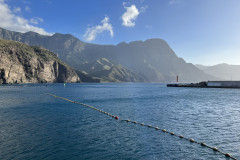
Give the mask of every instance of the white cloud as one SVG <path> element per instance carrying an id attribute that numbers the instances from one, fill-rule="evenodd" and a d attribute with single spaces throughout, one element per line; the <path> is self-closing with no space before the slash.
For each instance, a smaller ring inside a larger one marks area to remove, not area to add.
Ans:
<path id="1" fill-rule="evenodd" d="M 145 6 L 144 6 L 140 8 L 140 12 L 142 13 L 146 12 L 146 11 L 148 7 L 148 5 L 147 5 Z"/>
<path id="2" fill-rule="evenodd" d="M 127 3 L 123 3 L 123 5 L 126 10 L 127 11 L 123 14 L 121 18 L 123 22 L 122 23 L 123 26 L 130 27 L 134 27 L 135 25 L 135 21 L 139 14 L 140 14 L 138 10 L 135 5 L 131 5 L 130 7 L 126 7 L 125 4 Z"/>
<path id="3" fill-rule="evenodd" d="M 108 16 L 104 16 L 106 17 L 101 21 L 102 25 L 99 25 L 88 28 L 86 32 L 83 36 L 86 41 L 92 41 L 96 39 L 97 35 L 103 32 L 104 31 L 108 31 L 110 32 L 110 36 L 113 37 L 114 34 L 112 25 L 109 22 L 109 18 Z"/>
<path id="4" fill-rule="evenodd" d="M 26 6 L 25 9 L 25 11 L 30 12 L 31 12 L 31 10 L 29 6 Z"/>
<path id="5" fill-rule="evenodd" d="M 122 4 L 125 8 L 126 5 L 130 5 L 130 2 L 123 2 Z"/>
<path id="6" fill-rule="evenodd" d="M 31 20 L 26 19 L 16 14 L 18 13 L 14 12 L 14 8 L 12 11 L 10 8 L 5 1 L 6 0 L 0 0 L 0 27 L 11 30 L 21 32 L 26 32 L 31 31 L 36 32 L 43 35 L 52 35 L 44 30 L 44 29 L 31 25 Z"/>
<path id="7" fill-rule="evenodd" d="M 32 24 L 38 24 L 38 21 L 36 19 L 32 18 L 30 20 L 31 25 Z"/>
<path id="8" fill-rule="evenodd" d="M 45 21 L 41 18 L 37 17 L 33 18 L 31 18 L 29 22 L 32 24 L 38 24 L 42 22 L 43 22 Z"/>
<path id="9" fill-rule="evenodd" d="M 14 7 L 13 12 L 17 13 L 20 12 L 21 12 L 21 8 L 19 7 Z"/>

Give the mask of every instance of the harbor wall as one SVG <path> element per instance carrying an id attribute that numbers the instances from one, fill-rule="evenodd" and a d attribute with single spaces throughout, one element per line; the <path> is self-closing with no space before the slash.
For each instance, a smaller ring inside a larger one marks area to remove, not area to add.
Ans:
<path id="1" fill-rule="evenodd" d="M 207 84 L 208 87 L 238 87 L 239 89 L 240 85 L 240 81 L 208 81 Z"/>

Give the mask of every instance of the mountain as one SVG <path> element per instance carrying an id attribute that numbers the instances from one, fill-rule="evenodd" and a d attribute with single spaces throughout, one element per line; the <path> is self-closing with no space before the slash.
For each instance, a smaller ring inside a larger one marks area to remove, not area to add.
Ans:
<path id="1" fill-rule="evenodd" d="M 240 80 L 240 65 L 231 65 L 223 63 L 222 64 L 214 65 L 215 66 L 210 66 L 196 65 L 197 67 L 206 73 L 214 76 L 220 78 L 218 79 L 227 80 Z"/>
<path id="2" fill-rule="evenodd" d="M 202 64 L 196 64 L 195 66 L 201 70 L 205 70 L 209 67 L 211 66 L 200 65 Z"/>
<path id="3" fill-rule="evenodd" d="M 102 59 L 95 60 L 91 62 L 86 62 L 84 63 L 79 66 L 84 72 L 86 72 L 95 77 L 100 77 L 102 82 L 147 82 L 148 80 L 147 78 L 142 75 L 136 73 L 131 71 L 124 67 L 120 64 L 116 62 L 109 60 L 105 58 L 100 58 Z"/>
<path id="4" fill-rule="evenodd" d="M 33 32 L 21 33 L 9 31 L 4 29 L 0 29 L 0 38 L 12 40 L 20 41 L 29 45 L 42 46 L 56 53 L 60 59 L 69 64 L 74 68 L 78 70 L 86 70 L 86 66 L 104 58 L 108 60 L 113 61 L 120 65 L 114 66 L 116 72 L 116 66 L 120 66 L 124 70 L 129 73 L 124 75 L 128 76 L 133 73 L 135 77 L 141 75 L 137 79 L 147 80 L 151 82 L 175 82 L 178 74 L 180 82 L 198 82 L 204 80 L 209 80 L 215 78 L 199 70 L 197 67 L 190 63 L 186 63 L 183 59 L 178 57 L 165 41 L 160 39 L 151 39 L 144 41 L 136 41 L 128 43 L 123 42 L 117 45 L 104 45 L 92 44 L 83 42 L 69 34 L 61 34 L 57 33 L 51 36 L 43 36 Z M 111 77 L 112 72 L 106 72 L 106 68 L 102 68 L 102 70 L 98 70 L 98 75 L 108 74 L 107 77 Z M 126 80 L 137 80 L 133 79 L 123 78 Z M 89 72 L 90 68 L 87 69 Z"/>
<path id="5" fill-rule="evenodd" d="M 58 59 L 56 55 L 52 52 L 48 50 L 41 47 L 31 47 L 25 44 L 19 42 L 7 40 L 0 39 L 0 84 L 5 83 L 3 84 L 10 83 L 10 84 L 17 83 L 44 83 L 67 82 L 80 82 L 80 79 L 76 72 L 69 66 Z"/>

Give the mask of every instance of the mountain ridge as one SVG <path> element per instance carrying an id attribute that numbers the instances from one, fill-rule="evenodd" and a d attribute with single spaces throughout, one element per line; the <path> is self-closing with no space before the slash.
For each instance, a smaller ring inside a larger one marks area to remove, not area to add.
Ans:
<path id="1" fill-rule="evenodd" d="M 240 65 L 232 65 L 225 63 L 220 63 L 222 64 L 217 64 L 212 66 L 196 65 L 197 67 L 203 71 L 208 74 L 210 74 L 223 80 L 240 80 Z"/>
<path id="2" fill-rule="evenodd" d="M 197 82 L 199 81 L 213 79 L 214 77 L 207 74 L 197 68 L 197 67 L 190 63 L 186 63 L 182 58 L 179 58 L 167 43 L 167 42 L 161 39 L 154 38 L 143 41 L 135 41 L 127 43 L 126 42 L 122 42 L 116 45 L 103 45 L 87 43 L 83 42 L 77 38 L 69 34 L 63 34 L 57 33 L 51 36 L 43 36 L 33 32 L 21 33 L 0 29 L 0 38 L 20 41 L 29 45 L 33 45 L 42 46 L 56 53 L 61 60 L 70 65 L 74 68 L 78 70 L 84 70 L 81 67 L 84 63 L 98 60 L 102 58 L 115 61 L 119 64 L 124 68 L 130 71 L 136 75 L 142 75 L 147 78 L 151 82 L 175 82 L 177 74 L 180 78 L 181 82 Z M 104 69 L 101 71 L 105 73 Z M 126 76 L 130 76 L 127 73 Z"/>

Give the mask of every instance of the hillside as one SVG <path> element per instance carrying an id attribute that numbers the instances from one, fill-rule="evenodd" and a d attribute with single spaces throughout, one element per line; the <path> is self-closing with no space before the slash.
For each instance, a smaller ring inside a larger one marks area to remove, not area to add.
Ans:
<path id="1" fill-rule="evenodd" d="M 240 65 L 231 65 L 223 63 L 222 64 L 214 65 L 215 66 L 210 66 L 196 65 L 197 67 L 206 73 L 214 76 L 220 78 L 218 79 L 227 80 L 240 80 Z"/>
<path id="2" fill-rule="evenodd" d="M 120 64 L 112 61 L 105 58 L 100 58 L 102 59 L 95 60 L 91 62 L 86 62 L 80 65 L 79 68 L 81 68 L 83 71 L 88 73 L 94 77 L 98 77 L 100 78 L 102 82 L 148 82 L 148 79 L 142 75 L 136 73 L 131 71 L 124 67 Z"/>
<path id="3" fill-rule="evenodd" d="M 109 60 L 113 61 L 121 65 L 121 67 L 125 69 L 125 71 L 129 71 L 127 75 L 134 73 L 135 76 L 142 75 L 136 79 L 142 79 L 144 76 L 146 81 L 146 79 L 151 82 L 176 82 L 176 77 L 178 74 L 180 82 L 198 82 L 204 80 L 210 80 L 215 78 L 207 74 L 197 68 L 197 67 L 190 63 L 186 63 L 183 59 L 178 57 L 165 41 L 160 39 L 151 39 L 144 41 L 137 41 L 129 43 L 123 42 L 117 45 L 100 45 L 87 43 L 83 42 L 69 34 L 61 34 L 57 33 L 51 36 L 43 36 L 33 32 L 21 33 L 9 31 L 4 29 L 0 29 L 0 38 L 12 40 L 20 41 L 29 45 L 33 45 L 42 46 L 57 53 L 59 58 L 65 62 L 69 64 L 74 68 L 78 70 L 86 70 L 86 64 L 92 64 L 92 62 L 105 58 Z M 98 71 L 99 75 L 106 74 L 105 69 Z M 94 66 L 89 66 L 88 70 Z M 110 75 L 106 76 L 109 77 Z"/>
<path id="4" fill-rule="evenodd" d="M 18 83 L 44 83 L 67 82 L 80 82 L 80 78 L 72 68 L 58 59 L 56 55 L 52 52 L 48 50 L 41 47 L 31 47 L 25 44 L 19 42 L 0 39 L 0 84 L 5 83 L 3 84 L 11 83 L 9 84 Z"/>

